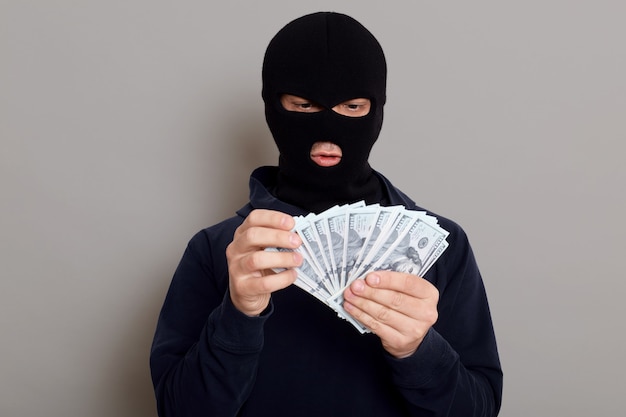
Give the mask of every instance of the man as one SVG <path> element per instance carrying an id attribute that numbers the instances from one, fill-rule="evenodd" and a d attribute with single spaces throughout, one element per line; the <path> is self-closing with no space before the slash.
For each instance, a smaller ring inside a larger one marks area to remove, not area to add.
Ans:
<path id="1" fill-rule="evenodd" d="M 501 403 L 502 375 L 488 305 L 480 274 L 464 231 L 453 222 L 438 215 L 439 224 L 449 232 L 449 247 L 424 278 L 396 271 L 377 271 L 352 283 L 344 292 L 344 309 L 373 332 L 363 336 L 323 304 L 292 284 L 303 258 L 297 252 L 264 252 L 266 247 L 297 248 L 302 242 L 293 231 L 295 215 L 318 213 L 334 205 L 361 201 L 422 210 L 369 165 L 368 156 L 382 126 L 386 79 L 386 65 L 382 49 L 370 32 L 350 17 L 335 13 L 317 13 L 297 19 L 283 28 L 268 45 L 263 67 L 263 96 L 268 124 L 280 152 L 279 167 L 262 167 L 253 172 L 250 182 L 250 201 L 236 216 L 202 231 L 191 240 L 172 281 L 158 323 L 151 354 L 152 373 L 160 416 L 496 416 Z"/>

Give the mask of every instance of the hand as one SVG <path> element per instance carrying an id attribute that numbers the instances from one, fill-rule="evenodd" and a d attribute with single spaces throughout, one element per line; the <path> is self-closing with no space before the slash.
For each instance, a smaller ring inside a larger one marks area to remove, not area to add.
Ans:
<path id="1" fill-rule="evenodd" d="M 230 297 L 235 307 L 246 315 L 253 316 L 258 315 L 268 306 L 272 292 L 286 287 L 294 282 L 296 278 L 296 272 L 293 268 L 299 266 L 302 262 L 302 255 L 296 252 L 275 252 L 263 251 L 268 247 L 275 247 L 295 249 L 301 245 L 301 240 L 297 234 L 290 231 L 294 226 L 294 220 L 291 216 L 277 211 L 265 210 L 254 210 L 235 231 L 233 240 L 226 249 L 226 255 L 228 264 Z M 271 268 L 287 268 L 279 273 L 275 273 Z"/>
<path id="2" fill-rule="evenodd" d="M 408 357 L 416 351 L 428 331 L 438 318 L 437 305 L 439 297 L 439 292 L 431 283 L 424 279 L 410 274 L 392 271 L 376 271 L 367 275 L 365 279 L 355 280 L 344 292 L 344 309 L 374 333 L 380 337 L 383 347 L 392 355 L 398 358 Z"/>

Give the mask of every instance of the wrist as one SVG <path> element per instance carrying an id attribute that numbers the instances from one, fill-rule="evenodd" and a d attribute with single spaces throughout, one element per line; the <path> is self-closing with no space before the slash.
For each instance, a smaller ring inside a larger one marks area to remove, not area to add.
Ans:
<path id="1" fill-rule="evenodd" d="M 270 302 L 270 296 L 260 298 L 255 300 L 251 300 L 242 302 L 235 297 L 231 293 L 231 301 L 234 307 L 243 314 L 249 317 L 258 317 L 268 310 Z"/>

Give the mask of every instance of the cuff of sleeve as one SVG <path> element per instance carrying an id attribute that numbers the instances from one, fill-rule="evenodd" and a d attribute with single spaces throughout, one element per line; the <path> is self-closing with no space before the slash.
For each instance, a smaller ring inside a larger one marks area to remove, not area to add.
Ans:
<path id="1" fill-rule="evenodd" d="M 391 366 L 393 374 L 393 378 L 397 386 L 412 389 L 421 389 L 437 386 L 442 379 L 446 379 L 450 372 L 458 363 L 459 359 L 458 355 L 444 338 L 435 330 L 431 328 L 415 353 L 407 358 L 398 359 L 388 355 L 388 361 Z"/>
<path id="2" fill-rule="evenodd" d="M 273 304 L 270 300 L 270 305 L 260 316 L 254 317 L 247 316 L 238 310 L 231 301 L 229 292 L 227 291 L 221 305 L 213 312 L 209 318 L 213 328 L 213 340 L 215 344 L 228 351 L 242 353 L 258 352 L 262 349 L 264 339 L 263 334 L 264 324 L 267 319 L 273 313 Z"/>

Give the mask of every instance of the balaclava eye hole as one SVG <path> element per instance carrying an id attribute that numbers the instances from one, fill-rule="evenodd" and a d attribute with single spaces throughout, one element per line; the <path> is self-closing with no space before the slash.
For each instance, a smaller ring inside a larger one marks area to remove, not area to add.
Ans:
<path id="1" fill-rule="evenodd" d="M 309 99 L 291 94 L 280 94 L 280 102 L 282 109 L 290 112 L 307 113 L 315 113 L 330 110 L 340 115 L 353 118 L 366 116 L 369 112 L 371 108 L 371 100 L 366 98 L 355 98 L 344 101 L 329 109 Z"/>

